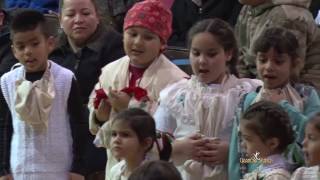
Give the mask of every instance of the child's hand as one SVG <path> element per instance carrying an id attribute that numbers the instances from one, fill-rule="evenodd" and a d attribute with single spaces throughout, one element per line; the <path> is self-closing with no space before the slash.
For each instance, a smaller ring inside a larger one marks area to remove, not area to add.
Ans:
<path id="1" fill-rule="evenodd" d="M 110 87 L 109 89 L 109 101 L 112 107 L 118 112 L 120 111 L 128 108 L 128 105 L 131 98 L 129 95 L 124 92 L 120 91 L 119 92 L 111 89 Z"/>
<path id="2" fill-rule="evenodd" d="M 203 136 L 197 133 L 183 139 L 174 141 L 173 148 L 173 154 L 176 155 L 180 156 L 181 155 L 185 156 L 188 159 L 200 160 L 200 154 L 199 154 L 204 147 L 204 146 L 207 142 L 207 140 L 203 139 Z"/>
<path id="3" fill-rule="evenodd" d="M 10 174 L 8 175 L 2 176 L 1 175 L 0 180 L 13 180 L 12 176 Z"/>
<path id="4" fill-rule="evenodd" d="M 95 115 L 97 120 L 104 122 L 108 120 L 109 119 L 109 115 L 111 110 L 111 106 L 109 102 L 107 101 L 109 100 L 103 99 L 102 99 L 98 107 L 98 109 L 95 109 Z"/>
<path id="5" fill-rule="evenodd" d="M 226 163 L 228 158 L 229 147 L 229 143 L 218 138 L 208 138 L 208 140 L 209 142 L 205 144 L 206 150 L 203 150 L 201 153 L 201 160 L 210 165 L 217 165 Z"/>
<path id="6" fill-rule="evenodd" d="M 69 175 L 69 179 L 72 180 L 85 180 L 84 176 L 80 175 L 81 174 L 71 173 L 70 171 Z"/>

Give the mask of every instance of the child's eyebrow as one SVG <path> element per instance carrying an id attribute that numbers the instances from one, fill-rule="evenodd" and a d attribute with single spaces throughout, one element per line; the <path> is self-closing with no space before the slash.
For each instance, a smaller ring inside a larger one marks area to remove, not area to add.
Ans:
<path id="1" fill-rule="evenodd" d="M 208 51 L 213 52 L 218 51 L 218 48 L 209 48 L 211 49 L 207 49 L 204 51 Z M 191 50 L 194 50 L 199 51 L 199 48 L 191 47 Z"/>
<path id="2" fill-rule="evenodd" d="M 148 35 L 152 35 L 157 36 L 156 34 L 150 31 L 144 31 L 144 33 Z"/>
<path id="3" fill-rule="evenodd" d="M 128 129 L 121 129 L 123 130 L 118 130 L 118 132 L 123 132 L 121 133 L 126 132 L 126 133 L 129 132 L 131 131 Z"/>
<path id="4" fill-rule="evenodd" d="M 31 38 L 24 41 L 14 41 L 13 44 L 18 45 L 24 44 L 30 42 L 36 41 L 39 39 L 36 37 L 31 37 Z"/>
<path id="5" fill-rule="evenodd" d="M 79 10 L 82 10 L 80 11 L 86 10 L 90 10 L 91 12 L 91 9 L 86 7 Z"/>

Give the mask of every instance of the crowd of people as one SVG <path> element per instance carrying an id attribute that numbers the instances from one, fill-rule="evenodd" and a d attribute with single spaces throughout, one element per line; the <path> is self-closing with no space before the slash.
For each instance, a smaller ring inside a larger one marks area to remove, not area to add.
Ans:
<path id="1" fill-rule="evenodd" d="M 225 0 L 218 1 L 178 0 L 109 1 L 103 6 L 99 0 L 14 1 L 6 0 L 6 8 L 0 9 L 0 180 L 85 180 L 143 180 L 147 179 L 162 180 L 223 180 L 316 179 L 320 178 L 320 29 L 316 23 L 315 16 L 308 8 L 312 2 L 313 11 L 317 3 L 310 0 Z M 192 75 L 186 73 L 165 56 L 167 45 L 179 46 L 188 49 Z"/>

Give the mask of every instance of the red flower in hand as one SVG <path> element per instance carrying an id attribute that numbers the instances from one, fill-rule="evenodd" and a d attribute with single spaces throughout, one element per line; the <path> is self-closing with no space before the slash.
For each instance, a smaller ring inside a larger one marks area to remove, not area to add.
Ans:
<path id="1" fill-rule="evenodd" d="M 94 108 L 97 109 L 98 109 L 100 103 L 102 99 L 108 99 L 108 97 L 103 89 L 104 88 L 100 88 L 100 89 L 95 90 L 96 96 L 94 100 Z"/>
<path id="2" fill-rule="evenodd" d="M 132 96 L 139 101 L 144 100 L 149 100 L 148 96 L 147 95 L 147 91 L 144 89 L 140 87 L 128 87 L 121 90 L 121 91 L 126 93 L 130 96 L 132 97 Z"/>
<path id="3" fill-rule="evenodd" d="M 138 101 L 143 100 L 145 99 L 143 98 L 147 98 L 144 100 L 148 100 L 149 99 L 147 95 L 147 91 L 144 89 L 140 87 L 135 87 L 134 92 L 134 96 Z"/>

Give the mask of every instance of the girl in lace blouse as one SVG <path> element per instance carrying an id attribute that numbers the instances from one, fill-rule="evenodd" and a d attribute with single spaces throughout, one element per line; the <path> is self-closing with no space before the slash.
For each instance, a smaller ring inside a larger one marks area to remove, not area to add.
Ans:
<path id="1" fill-rule="evenodd" d="M 226 166 L 228 151 L 228 143 L 231 132 L 231 126 L 236 107 L 243 95 L 255 89 L 259 83 L 258 81 L 249 79 L 237 79 L 235 65 L 238 58 L 238 52 L 235 38 L 232 30 L 226 22 L 218 19 L 208 19 L 199 22 L 190 29 L 189 34 L 190 61 L 194 75 L 188 80 L 182 80 L 164 89 L 160 94 L 160 104 L 154 116 L 156 121 L 156 126 L 158 130 L 171 133 L 178 139 L 173 144 L 172 159 L 179 169 L 184 179 L 227 179 L 226 172 Z"/>

